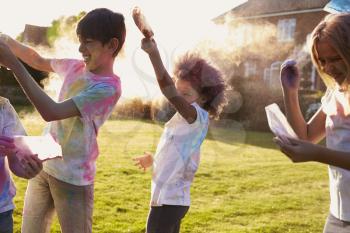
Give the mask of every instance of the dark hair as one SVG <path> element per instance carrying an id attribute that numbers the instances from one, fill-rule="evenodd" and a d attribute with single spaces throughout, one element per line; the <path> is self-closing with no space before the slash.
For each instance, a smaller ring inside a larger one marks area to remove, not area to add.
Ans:
<path id="1" fill-rule="evenodd" d="M 174 69 L 174 73 L 175 79 L 179 79 L 183 80 L 188 81 L 191 85 L 200 95 L 200 96 L 205 98 L 205 102 L 203 108 L 208 111 L 210 117 L 216 119 L 218 118 L 223 108 L 227 103 L 226 95 L 226 91 L 227 87 L 224 80 L 221 72 L 214 66 L 205 60 L 195 53 L 187 53 L 179 59 L 175 64 Z"/>
<path id="2" fill-rule="evenodd" d="M 76 29 L 76 33 L 82 37 L 97 40 L 104 44 L 108 42 L 113 38 L 118 38 L 118 47 L 114 55 L 115 57 L 119 53 L 124 43 L 126 35 L 126 30 L 125 26 L 124 17 L 122 14 L 114 12 L 108 9 L 104 8 L 97 8 L 87 13 L 79 22 Z"/>

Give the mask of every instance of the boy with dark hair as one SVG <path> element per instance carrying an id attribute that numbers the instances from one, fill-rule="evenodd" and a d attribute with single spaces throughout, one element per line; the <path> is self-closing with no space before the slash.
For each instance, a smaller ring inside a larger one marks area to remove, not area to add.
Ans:
<path id="1" fill-rule="evenodd" d="M 90 12 L 82 18 L 77 27 L 77 34 L 80 43 L 79 51 L 82 55 L 83 60 L 67 59 L 48 59 L 42 57 L 32 49 L 4 35 L 1 36 L 0 45 L 0 63 L 11 69 L 27 96 L 44 119 L 49 122 L 48 131 L 62 147 L 63 159 L 55 159 L 45 162 L 43 170 L 38 176 L 29 181 L 26 193 L 23 216 L 22 233 L 42 233 L 50 231 L 50 223 L 55 209 L 61 226 L 62 233 L 70 233 L 74 232 L 83 233 L 92 231 L 93 187 L 95 172 L 95 162 L 98 156 L 97 134 L 100 127 L 107 119 L 121 94 L 120 78 L 114 74 L 113 65 L 116 57 L 125 42 L 125 25 L 123 15 L 116 13 L 104 8 L 99 8 Z M 45 71 L 58 73 L 64 80 L 59 96 L 59 102 L 53 101 L 37 84 L 18 60 L 16 56 L 34 68 Z"/>

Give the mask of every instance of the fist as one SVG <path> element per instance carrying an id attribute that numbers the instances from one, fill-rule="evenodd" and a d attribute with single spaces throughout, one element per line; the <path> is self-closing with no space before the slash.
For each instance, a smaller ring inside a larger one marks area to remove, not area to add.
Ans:
<path id="1" fill-rule="evenodd" d="M 295 67 L 296 63 L 294 60 L 286 60 L 281 66 L 281 71 L 280 76 L 282 88 L 285 90 L 292 90 L 297 91 L 299 87 L 300 81 L 299 72 L 296 66 Z"/>
<path id="2" fill-rule="evenodd" d="M 152 38 L 143 38 L 141 42 L 141 46 L 142 50 L 143 50 L 147 53 L 150 54 L 158 51 L 158 50 L 155 40 Z"/>

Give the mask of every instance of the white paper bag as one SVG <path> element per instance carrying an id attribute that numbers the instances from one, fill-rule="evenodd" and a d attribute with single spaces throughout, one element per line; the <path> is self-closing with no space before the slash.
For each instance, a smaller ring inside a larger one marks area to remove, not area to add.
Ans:
<path id="1" fill-rule="evenodd" d="M 272 132 L 277 136 L 283 138 L 287 137 L 296 139 L 298 138 L 296 134 L 288 122 L 286 118 L 282 112 L 281 111 L 277 104 L 273 103 L 273 104 L 266 106 L 265 109 L 269 126 Z"/>
<path id="2" fill-rule="evenodd" d="M 44 136 L 14 136 L 14 143 L 17 149 L 17 153 L 18 153 L 22 156 L 24 156 L 30 154 L 37 154 L 39 159 L 43 161 L 45 160 L 52 159 L 58 157 L 62 157 L 62 150 L 60 145 L 54 141 L 54 140 L 51 135 L 46 135 Z"/>

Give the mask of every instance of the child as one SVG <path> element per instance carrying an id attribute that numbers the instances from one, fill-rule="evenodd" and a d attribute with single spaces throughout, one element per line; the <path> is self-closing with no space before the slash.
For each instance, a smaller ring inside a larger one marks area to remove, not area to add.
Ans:
<path id="1" fill-rule="evenodd" d="M 199 164 L 200 154 L 200 147 L 207 133 L 209 121 L 209 116 L 214 118 L 218 117 L 223 107 L 226 103 L 225 95 L 225 84 L 219 71 L 197 55 L 193 54 L 187 54 L 175 65 L 175 84 L 165 69 L 155 42 L 152 38 L 144 38 L 142 41 L 142 49 L 147 52 L 154 68 L 159 86 L 162 92 L 165 96 L 175 108 L 177 112 L 166 124 L 158 146 L 154 160 L 150 154 L 146 154 L 142 157 L 134 159 L 139 167 L 145 170 L 153 164 L 153 173 L 151 195 L 151 209 L 148 217 L 147 226 L 147 233 L 174 233 L 179 232 L 181 220 L 188 211 L 190 204 L 190 187 Z"/>
<path id="2" fill-rule="evenodd" d="M 16 135 L 25 135 L 25 131 L 15 111 L 10 103 L 7 99 L 0 97 L 0 127 L 1 133 L 0 140 L 0 233 L 13 233 L 13 220 L 12 216 L 14 205 L 12 200 L 16 193 L 14 184 L 10 176 L 9 169 L 17 176 L 28 179 L 32 178 L 38 174 L 42 169 L 42 162 L 34 155 L 26 156 L 22 158 L 26 161 L 21 162 L 15 154 L 15 148 L 13 142 L 9 137 Z"/>
<path id="3" fill-rule="evenodd" d="M 324 228 L 325 233 L 335 232 L 339 233 L 346 232 L 350 232 L 350 127 L 349 80 L 350 82 L 350 49 L 349 45 L 350 37 L 350 14 L 342 14 L 336 15 L 330 14 L 312 31 L 312 41 L 311 54 L 313 62 L 328 88 L 326 93 L 322 100 L 322 105 L 309 122 L 306 123 L 301 113 L 298 98 L 298 91 L 300 80 L 295 64 L 282 65 L 281 75 L 281 79 L 286 109 L 286 113 L 288 120 L 298 136 L 302 140 L 289 139 L 290 143 L 280 139 L 275 140 L 285 154 L 294 162 L 318 161 L 322 163 L 329 164 L 330 192 L 330 213 Z M 326 135 L 326 147 L 313 144 L 321 140 Z"/>
<path id="4" fill-rule="evenodd" d="M 123 45 L 126 33 L 123 15 L 116 13 L 104 8 L 100 8 L 91 11 L 80 20 L 76 30 L 80 43 L 79 51 L 82 55 L 83 60 L 65 59 L 47 59 L 42 57 L 32 49 L 4 35 L 0 47 L 0 62 L 12 70 L 27 96 L 44 119 L 49 122 L 48 131 L 62 147 L 63 159 L 53 159 L 44 163 L 43 172 L 29 182 L 26 193 L 23 216 L 22 233 L 34 233 L 49 232 L 52 216 L 55 209 L 63 233 L 80 232 L 78 233 L 92 232 L 93 187 L 95 172 L 95 162 L 99 153 L 96 137 L 99 129 L 109 116 L 121 94 L 119 77 L 114 74 L 113 65 L 116 57 Z M 59 96 L 59 102 L 54 102 L 36 83 L 15 56 L 37 69 L 45 71 L 58 73 L 64 80 Z"/>

